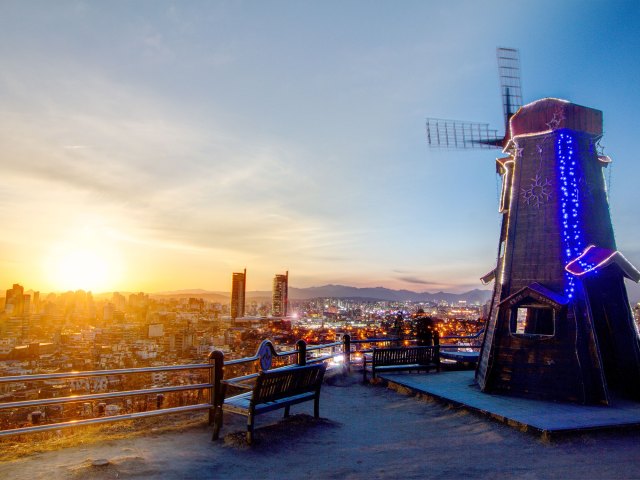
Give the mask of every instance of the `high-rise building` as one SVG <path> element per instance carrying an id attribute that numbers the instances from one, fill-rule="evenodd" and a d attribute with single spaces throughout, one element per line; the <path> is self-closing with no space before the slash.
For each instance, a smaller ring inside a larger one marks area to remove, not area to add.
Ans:
<path id="1" fill-rule="evenodd" d="M 241 273 L 233 273 L 232 280 L 231 305 L 231 318 L 235 319 L 239 317 L 244 317 L 245 313 L 245 302 L 246 280 L 246 269 Z"/>
<path id="2" fill-rule="evenodd" d="M 41 292 L 37 291 L 33 293 L 33 300 L 32 304 L 33 310 L 36 314 L 40 313 L 40 299 L 39 297 L 40 293 Z"/>
<path id="3" fill-rule="evenodd" d="M 288 270 L 285 275 L 280 274 L 276 274 L 273 281 L 272 302 L 272 315 L 275 317 L 283 317 L 287 316 L 288 304 Z"/>
<path id="4" fill-rule="evenodd" d="M 118 292 L 114 292 L 112 298 L 112 302 L 114 305 L 115 310 L 118 311 L 125 312 L 126 302 L 125 296 L 121 294 Z"/>
<path id="5" fill-rule="evenodd" d="M 113 303 L 109 302 L 104 305 L 103 310 L 103 321 L 105 326 L 107 326 L 113 322 L 114 318 L 115 307 Z"/>
<path id="6" fill-rule="evenodd" d="M 5 312 L 12 316 L 19 316 L 23 315 L 24 311 L 24 306 L 25 300 L 24 289 L 21 285 L 17 284 L 13 284 L 13 288 L 6 290 L 5 305 Z"/>

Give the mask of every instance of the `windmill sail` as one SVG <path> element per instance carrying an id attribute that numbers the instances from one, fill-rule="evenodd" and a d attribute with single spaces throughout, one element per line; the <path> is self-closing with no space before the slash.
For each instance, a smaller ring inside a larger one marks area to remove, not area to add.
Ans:
<path id="1" fill-rule="evenodd" d="M 519 53 L 517 49 L 507 48 L 497 48 L 497 58 L 501 89 L 501 93 L 503 105 L 503 111 L 505 122 L 505 136 L 508 136 L 509 119 L 522 105 L 522 93 L 520 75 L 520 66 Z"/>
<path id="2" fill-rule="evenodd" d="M 499 137 L 496 129 L 489 128 L 489 124 L 483 123 L 450 120 L 431 118 L 426 118 L 426 128 L 427 140 L 430 147 L 439 148 L 462 149 L 469 149 L 478 148 L 482 149 L 491 148 L 502 148 L 503 138 Z"/>
<path id="3" fill-rule="evenodd" d="M 491 129 L 487 123 L 483 123 L 433 118 L 426 118 L 426 131 L 428 145 L 433 148 L 466 149 L 472 149 L 503 148 L 508 142 L 511 136 L 509 130 L 509 120 L 518 110 L 522 105 L 522 93 L 520 77 L 520 63 L 518 50 L 510 48 L 497 48 L 497 57 L 501 89 L 501 93 L 505 123 L 505 136 L 498 135 L 497 129 Z"/>

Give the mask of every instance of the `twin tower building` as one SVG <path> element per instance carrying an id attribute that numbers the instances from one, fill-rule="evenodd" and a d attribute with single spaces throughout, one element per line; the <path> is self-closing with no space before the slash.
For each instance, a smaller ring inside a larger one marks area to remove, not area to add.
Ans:
<path id="1" fill-rule="evenodd" d="M 272 299 L 272 316 L 277 317 L 286 317 L 288 312 L 288 271 L 284 274 L 276 274 L 273 280 Z M 244 271 L 239 273 L 233 273 L 232 278 L 231 309 L 230 313 L 232 319 L 240 318 L 245 316 L 246 284 L 246 268 Z"/>

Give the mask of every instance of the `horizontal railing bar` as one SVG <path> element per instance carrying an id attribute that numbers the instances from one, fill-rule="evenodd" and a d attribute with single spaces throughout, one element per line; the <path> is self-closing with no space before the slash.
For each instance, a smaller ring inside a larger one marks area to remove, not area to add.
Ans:
<path id="1" fill-rule="evenodd" d="M 402 340 L 399 338 L 391 337 L 393 338 L 382 338 L 360 339 L 353 339 L 349 342 L 352 344 L 369 343 L 371 343 L 390 342 Z"/>
<path id="2" fill-rule="evenodd" d="M 294 349 L 295 350 L 291 350 L 280 352 L 276 352 L 278 357 L 286 356 L 295 355 L 298 353 L 298 350 Z"/>
<path id="3" fill-rule="evenodd" d="M 257 355 L 250 357 L 245 357 L 237 359 L 230 360 L 224 361 L 224 366 L 231 365 L 236 365 L 250 362 L 259 360 L 260 357 Z M 299 354 L 297 350 L 290 350 L 283 352 L 275 352 L 277 357 L 281 357 L 295 355 Z"/>
<path id="4" fill-rule="evenodd" d="M 195 364 L 175 365 L 151 367 L 145 367 L 130 369 L 121 369 L 75 372 L 70 372 L 50 374 L 41 374 L 14 376 L 10 376 L 0 377 L 0 383 L 23 382 L 46 380 L 57 379 L 86 377 L 142 373 L 148 373 L 166 371 L 175 371 L 197 369 L 207 369 L 212 368 L 212 364 Z"/>
<path id="5" fill-rule="evenodd" d="M 440 344 L 439 347 L 442 348 L 460 348 L 479 349 L 482 347 L 478 345 L 474 345 L 454 344 L 444 345 Z M 354 351 L 350 351 L 351 355 L 356 355 L 364 353 L 369 353 L 372 351 L 372 347 L 367 349 L 365 349 Z M 339 353 L 332 355 L 335 356 L 339 355 L 343 353 Z M 429 347 L 433 348 L 433 346 L 424 346 Z"/>
<path id="6" fill-rule="evenodd" d="M 478 338 L 483 332 L 484 334 L 484 328 L 472 335 L 464 336 L 446 336 L 440 338 L 442 339 L 457 339 L 474 338 Z"/>
<path id="7" fill-rule="evenodd" d="M 329 354 L 324 356 L 315 358 L 307 359 L 307 364 L 320 363 L 324 361 L 329 360 L 338 355 L 336 354 Z"/>
<path id="8" fill-rule="evenodd" d="M 18 428 L 9 430 L 0 430 L 0 437 L 4 436 L 26 434 L 52 430 L 95 424 L 143 418 L 154 416 L 180 413 L 198 410 L 209 409 L 213 408 L 212 404 L 207 403 L 178 407 L 173 407 L 165 409 L 154 410 L 145 412 L 139 412 L 128 414 L 103 417 L 81 420 L 77 420 L 61 423 Z"/>
<path id="9" fill-rule="evenodd" d="M 243 376 L 235 377 L 225 380 L 224 379 L 225 383 L 232 385 L 235 383 L 240 382 L 258 377 L 259 373 L 253 373 L 249 374 Z M 285 365 L 277 368 L 269 369 L 269 371 L 276 371 L 283 370 L 295 367 L 297 365 Z"/>
<path id="10" fill-rule="evenodd" d="M 440 348 L 472 348 L 476 349 L 480 348 L 480 345 L 457 345 L 454 344 L 450 345 L 440 345 Z"/>
<path id="11" fill-rule="evenodd" d="M 49 405 L 65 403 L 72 403 L 110 398 L 124 397 L 142 395 L 147 395 L 170 392 L 174 392 L 189 390 L 196 390 L 208 388 L 212 388 L 214 384 L 205 383 L 201 384 L 194 384 L 188 385 L 163 387 L 148 389 L 134 390 L 105 393 L 83 395 L 53 398 L 23 401 L 3 403 L 0 403 L 0 410 L 4 409 L 28 407 L 28 406 Z"/>
<path id="12" fill-rule="evenodd" d="M 318 345 L 307 345 L 306 347 L 306 351 L 318 350 L 320 349 L 329 348 L 337 346 L 342 346 L 344 342 L 334 342 L 334 343 Z"/>
<path id="13" fill-rule="evenodd" d="M 225 360 L 224 363 L 225 366 L 237 365 L 240 364 L 247 363 L 258 360 L 259 357 L 255 356 L 256 357 L 246 357 L 238 359 L 229 360 Z"/>

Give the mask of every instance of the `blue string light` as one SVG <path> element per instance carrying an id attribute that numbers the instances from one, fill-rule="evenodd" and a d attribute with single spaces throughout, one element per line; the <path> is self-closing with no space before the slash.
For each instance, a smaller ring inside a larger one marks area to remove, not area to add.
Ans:
<path id="1" fill-rule="evenodd" d="M 576 160 L 574 154 L 574 137 L 570 132 L 565 130 L 558 133 L 556 144 L 556 151 L 559 167 L 560 189 L 560 199 L 563 247 L 565 256 L 565 266 L 572 260 L 580 255 L 584 248 L 583 236 L 580 224 L 580 206 Z M 573 298 L 575 287 L 575 276 L 565 271 L 566 284 L 565 293 L 568 298 Z"/>
<path id="2" fill-rule="evenodd" d="M 584 252 L 585 246 L 584 237 L 581 227 L 579 177 L 577 170 L 576 156 L 574 155 L 575 142 L 575 137 L 570 130 L 563 130 L 558 132 L 556 143 L 556 153 L 559 167 L 560 187 L 560 199 L 563 247 L 565 256 L 565 266 Z M 565 292 L 568 298 L 573 298 L 575 290 L 575 276 L 565 270 L 566 285 Z M 579 258 L 577 262 L 584 271 L 593 270 L 597 265 Z"/>

